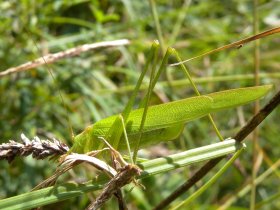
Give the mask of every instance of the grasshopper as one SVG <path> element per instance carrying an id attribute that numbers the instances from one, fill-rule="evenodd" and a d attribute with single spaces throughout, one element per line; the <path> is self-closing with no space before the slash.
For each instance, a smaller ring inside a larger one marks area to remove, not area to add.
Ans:
<path id="1" fill-rule="evenodd" d="M 160 75 L 167 63 L 168 57 L 172 54 L 177 56 L 179 63 L 180 59 L 175 49 L 169 47 L 157 72 L 155 74 L 155 65 L 152 66 L 152 76 L 147 94 L 143 100 L 142 106 L 138 109 L 132 110 L 132 106 L 135 100 L 135 98 L 144 77 L 148 69 L 149 64 L 156 61 L 156 54 L 160 45 L 155 41 L 151 47 L 151 52 L 149 56 L 147 64 L 139 78 L 130 100 L 121 114 L 108 117 L 99 121 L 94 124 L 89 126 L 81 133 L 74 137 L 74 143 L 70 151 L 78 153 L 83 153 L 102 148 L 104 143 L 97 139 L 103 137 L 116 149 L 122 150 L 126 149 L 130 150 L 130 147 L 137 151 L 139 147 L 144 147 L 162 142 L 176 139 L 181 133 L 186 123 L 193 120 L 200 118 L 214 112 L 239 106 L 256 100 L 265 95 L 272 87 L 271 85 L 234 89 L 212 93 L 205 95 L 200 95 L 191 79 L 188 72 L 182 63 L 182 68 L 186 73 L 198 96 L 175 101 L 163 104 L 151 106 L 147 106 L 150 95 Z M 134 160 L 136 159 L 134 154 Z"/>

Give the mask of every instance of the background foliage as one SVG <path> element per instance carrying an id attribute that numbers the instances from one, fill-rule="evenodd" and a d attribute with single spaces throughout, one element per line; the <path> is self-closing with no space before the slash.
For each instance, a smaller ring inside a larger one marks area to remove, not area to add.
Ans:
<path id="1" fill-rule="evenodd" d="M 0 49 L 1 70 L 27 62 L 50 52 L 58 52 L 81 44 L 126 38 L 132 42 L 129 46 L 96 50 L 71 58 L 61 60 L 51 66 L 55 76 L 54 82 L 45 66 L 25 72 L 11 75 L 0 79 L 0 135 L 1 143 L 11 139 L 19 139 L 20 133 L 24 132 L 28 136 L 57 137 L 72 145 L 67 120 L 67 116 L 76 135 L 88 125 L 107 116 L 120 112 L 126 103 L 131 89 L 137 80 L 140 72 L 145 63 L 145 57 L 154 39 L 160 39 L 164 51 L 167 46 L 174 46 L 184 59 L 192 57 L 206 51 L 246 37 L 253 34 L 253 2 L 248 0 L 238 1 L 182 1 L 156 1 L 156 9 L 158 13 L 161 30 L 157 32 L 149 1 L 107 0 L 103 1 L 91 0 L 59 1 L 12 0 L 0 2 Z M 254 85 L 253 76 L 254 57 L 253 48 L 255 44 L 251 43 L 241 48 L 222 52 L 195 60 L 187 64 L 194 78 L 198 79 L 200 89 L 203 94 L 226 89 Z M 56 165 L 47 161 L 35 161 L 29 158 L 15 160 L 11 165 L 3 161 L 0 162 L 0 198 L 8 197 L 28 191 L 42 180 L 51 175 Z M 142 184 L 149 186 L 145 191 L 137 188 L 127 195 L 134 198 L 131 207 L 148 210 L 166 196 L 185 179 L 191 175 L 198 165 L 178 171 L 144 180 Z M 142 154 L 152 157 L 163 154 L 196 147 L 218 141 L 208 119 L 203 119 L 188 123 L 180 140 L 142 151 Z M 279 87 L 280 68 L 279 47 L 280 39 L 278 34 L 260 41 L 261 84 L 272 83 Z M 193 92 L 185 81 L 178 84 L 177 80 L 184 79 L 178 68 L 168 67 L 153 95 L 152 103 L 155 104 L 192 96 Z M 235 168 L 231 168 L 220 182 L 193 203 L 193 208 L 203 209 L 219 203 L 240 186 L 247 178 L 238 173 Z M 274 162 L 279 158 L 279 138 L 278 109 L 260 126 L 260 145 L 269 159 Z M 252 114 L 252 106 L 246 106 L 237 110 L 230 110 L 215 114 L 215 121 L 225 137 L 232 136 Z M 262 0 L 258 5 L 260 32 L 280 24 L 280 2 L 276 0 L 266 1 Z M 257 187 L 257 201 L 264 200 L 275 193 L 279 193 L 275 187 L 279 182 L 279 173 L 275 173 Z M 80 209 L 88 204 L 88 197 L 80 197 L 69 202 L 53 205 L 52 209 Z M 248 152 L 242 156 L 241 160 L 249 175 L 252 166 L 251 143 L 247 140 Z M 96 175 L 78 169 L 76 176 L 72 173 L 66 177 L 80 181 L 90 179 Z M 250 194 L 246 194 L 233 205 L 241 208 L 249 206 Z M 271 202 L 263 208 L 276 208 L 279 202 Z M 264 162 L 260 168 L 260 173 L 270 167 Z M 62 104 L 58 91 L 62 93 L 67 109 Z M 266 97 L 262 104 L 270 97 Z M 172 58 L 169 63 L 175 62 Z"/>

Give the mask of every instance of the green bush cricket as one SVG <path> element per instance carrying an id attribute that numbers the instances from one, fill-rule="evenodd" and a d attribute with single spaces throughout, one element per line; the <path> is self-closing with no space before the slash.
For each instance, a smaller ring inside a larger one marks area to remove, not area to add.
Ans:
<path id="1" fill-rule="evenodd" d="M 176 139 L 182 131 L 186 122 L 200 118 L 214 112 L 239 106 L 256 100 L 265 95 L 273 86 L 267 85 L 254 87 L 234 89 L 204 95 L 200 95 L 192 81 L 186 69 L 187 76 L 194 88 L 198 96 L 149 107 L 147 104 L 151 93 L 160 75 L 167 63 L 167 60 L 170 54 L 175 54 L 180 62 L 178 55 L 174 49 L 168 48 L 159 69 L 155 75 L 155 64 L 157 60 L 158 43 L 154 41 L 148 60 L 147 64 L 142 73 L 138 81 L 131 97 L 122 114 L 113 116 L 103 119 L 88 127 L 80 134 L 75 137 L 73 146 L 70 152 L 83 153 L 102 148 L 104 144 L 97 138 L 103 137 L 116 149 L 123 150 L 130 146 L 138 151 L 138 148 L 170 140 Z M 141 104 L 139 109 L 132 110 L 132 106 L 144 76 L 148 69 L 149 63 L 153 63 L 151 73 L 150 84 L 148 89 L 148 93 Z M 121 125 L 123 120 L 126 132 L 125 136 Z M 128 139 L 129 143 L 124 139 Z"/>

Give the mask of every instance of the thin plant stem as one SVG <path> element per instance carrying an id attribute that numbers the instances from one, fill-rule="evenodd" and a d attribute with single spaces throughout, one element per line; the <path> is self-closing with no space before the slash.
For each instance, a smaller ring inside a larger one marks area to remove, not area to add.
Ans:
<path id="1" fill-rule="evenodd" d="M 149 0 L 149 5 L 150 3 L 151 10 L 153 17 L 156 29 L 158 40 L 159 38 L 159 41 L 162 53 L 163 53 L 166 48 L 165 48 L 162 32 L 161 27 L 159 22 L 158 13 L 157 15 L 156 5 L 154 0 Z"/>
<path id="2" fill-rule="evenodd" d="M 250 210 L 254 210 L 255 209 L 256 197 L 256 187 L 255 180 L 257 176 L 258 170 L 258 166 L 257 161 L 259 154 L 257 149 L 258 143 L 259 130 L 260 129 L 256 128 L 253 133 L 253 141 L 252 146 L 253 156 L 252 160 L 253 164 L 251 174 L 252 179 L 251 180 L 252 187 L 251 191 L 250 202 Z M 255 83 L 256 87 L 261 82 L 259 82 L 260 56 L 260 50 L 259 48 L 260 44 L 260 40 L 256 40 L 254 43 L 254 67 Z M 258 14 L 258 4 L 259 4 L 258 0 L 254 0 L 253 5 L 253 25 L 254 33 L 255 35 L 259 33 Z M 258 113 L 260 106 L 259 100 L 258 99 L 255 103 L 254 108 L 254 114 Z"/>
<path id="3" fill-rule="evenodd" d="M 0 72 L 0 78 L 14 73 L 18 73 L 24 71 L 30 70 L 46 64 L 50 64 L 64 58 L 76 56 L 84 52 L 97 49 L 99 48 L 110 47 L 128 45 L 130 42 L 126 39 L 122 39 L 120 40 L 106 41 L 82 45 L 62 51 L 56 53 L 50 54 L 45 55 L 32 61 L 22 64 L 18 66 L 7 69 Z M 36 47 L 39 52 L 39 48 L 36 44 Z M 33 37 L 30 35 L 29 33 L 30 37 Z"/>

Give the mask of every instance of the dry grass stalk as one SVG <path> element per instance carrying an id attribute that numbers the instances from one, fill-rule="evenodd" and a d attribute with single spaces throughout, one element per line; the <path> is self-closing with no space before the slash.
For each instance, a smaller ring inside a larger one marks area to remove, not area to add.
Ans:
<path id="1" fill-rule="evenodd" d="M 36 159 L 44 159 L 48 157 L 60 156 L 61 155 L 65 154 L 69 149 L 67 145 L 55 139 L 51 140 L 42 140 L 38 137 L 37 136 L 35 137 L 31 140 L 27 138 L 24 134 L 21 134 L 21 137 L 22 143 L 17 142 L 13 140 L 10 140 L 9 143 L 4 143 L 0 145 L 0 159 L 4 159 L 8 161 L 9 163 L 13 161 L 14 160 L 16 156 L 26 157 L 32 154 L 32 157 Z"/>

